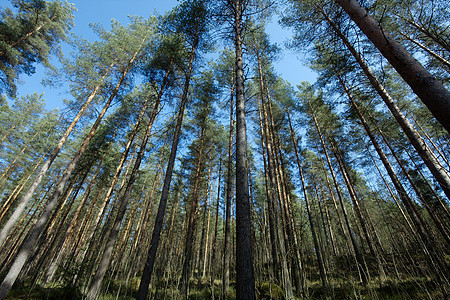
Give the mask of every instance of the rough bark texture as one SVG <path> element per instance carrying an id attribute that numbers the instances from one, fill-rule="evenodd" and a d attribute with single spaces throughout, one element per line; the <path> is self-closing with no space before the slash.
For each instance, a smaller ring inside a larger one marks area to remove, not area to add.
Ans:
<path id="1" fill-rule="evenodd" d="M 234 20 L 235 42 L 236 64 L 236 274 L 236 293 L 237 299 L 255 299 L 255 283 L 253 263 L 252 239 L 251 224 L 251 212 L 249 198 L 248 175 L 247 150 L 246 124 L 245 111 L 243 59 L 242 52 L 242 3 L 238 0 L 232 2 L 235 14 Z"/>

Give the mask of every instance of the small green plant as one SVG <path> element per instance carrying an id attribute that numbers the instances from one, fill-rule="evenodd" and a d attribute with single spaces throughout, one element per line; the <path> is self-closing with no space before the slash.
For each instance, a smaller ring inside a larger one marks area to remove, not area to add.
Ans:
<path id="1" fill-rule="evenodd" d="M 259 293 L 259 299 L 276 300 L 280 300 L 284 299 L 284 293 L 281 287 L 274 283 L 267 282 L 263 282 L 259 287 L 258 289 Z"/>

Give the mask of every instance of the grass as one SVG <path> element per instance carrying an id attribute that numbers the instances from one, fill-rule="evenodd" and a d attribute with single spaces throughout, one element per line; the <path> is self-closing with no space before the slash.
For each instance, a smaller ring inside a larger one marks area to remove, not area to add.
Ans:
<path id="1" fill-rule="evenodd" d="M 399 300 L 428 299 L 444 299 L 439 288 L 431 281 L 424 278 L 414 278 L 410 277 L 400 281 L 390 278 L 381 285 L 378 281 L 372 280 L 367 287 L 348 281 L 334 281 L 330 283 L 330 287 L 326 290 L 322 289 L 321 282 L 317 280 L 308 282 L 308 297 L 295 299 L 321 300 L 336 299 L 351 299 L 370 300 L 374 299 Z M 14 287 L 6 299 L 10 300 L 15 299 L 40 300 L 75 300 L 82 299 L 83 296 L 78 289 L 61 286 L 50 286 L 45 288 L 38 286 L 32 288 L 25 286 Z M 124 281 L 114 281 L 110 282 L 107 293 L 101 295 L 99 299 L 109 300 L 116 299 L 118 294 L 118 299 L 134 299 L 139 285 L 139 278 L 134 278 L 129 281 L 127 287 Z M 197 300 L 212 299 L 212 291 L 214 291 L 214 299 L 220 299 L 221 289 L 221 282 L 216 279 L 213 290 L 208 282 L 204 281 L 199 288 L 193 279 L 190 286 L 189 299 Z M 257 295 L 257 299 L 264 300 L 284 300 L 284 294 L 282 288 L 273 282 L 260 282 L 256 284 Z M 151 299 L 181 299 L 181 295 L 179 291 L 176 287 L 170 286 L 166 289 L 166 282 L 162 281 L 158 283 L 158 290 L 154 287 L 150 288 Z M 232 300 L 236 298 L 235 283 L 231 281 L 230 286 L 230 293 L 228 299 Z"/>

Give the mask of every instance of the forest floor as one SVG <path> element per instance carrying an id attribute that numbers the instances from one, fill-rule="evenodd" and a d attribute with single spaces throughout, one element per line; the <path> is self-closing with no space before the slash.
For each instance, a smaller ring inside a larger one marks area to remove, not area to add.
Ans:
<path id="1" fill-rule="evenodd" d="M 305 297 L 300 297 L 295 299 L 358 299 L 365 300 L 374 299 L 403 300 L 426 299 L 444 299 L 438 287 L 430 281 L 423 278 L 411 278 L 407 280 L 399 281 L 388 280 L 380 286 L 379 282 L 371 281 L 367 287 L 357 284 L 349 282 L 342 282 L 331 285 L 332 287 L 325 291 L 319 282 L 309 282 L 308 289 L 308 295 Z M 52 300 L 74 300 L 83 299 L 83 295 L 78 289 L 61 286 L 47 287 L 45 288 L 38 286 L 31 288 L 25 285 L 13 288 L 7 299 L 16 299 L 39 300 L 43 299 Z M 102 300 L 125 299 L 135 299 L 133 296 L 137 294 L 138 284 L 138 277 L 130 281 L 126 287 L 122 281 L 113 281 L 108 287 L 108 292 L 102 295 L 98 298 Z M 210 284 L 204 284 L 199 287 L 193 280 L 189 295 L 189 299 L 196 299 L 200 300 L 209 299 L 220 299 L 221 290 L 219 281 L 215 281 L 214 296 L 212 296 L 212 290 Z M 267 299 L 280 300 L 284 298 L 282 289 L 277 285 L 273 283 L 263 282 L 256 285 L 258 299 Z M 158 289 L 153 288 L 151 291 L 150 299 L 181 299 L 179 290 L 172 288 L 166 288 L 165 282 L 161 282 Z M 234 283 L 231 283 L 229 299 L 235 299 L 235 290 Z"/>

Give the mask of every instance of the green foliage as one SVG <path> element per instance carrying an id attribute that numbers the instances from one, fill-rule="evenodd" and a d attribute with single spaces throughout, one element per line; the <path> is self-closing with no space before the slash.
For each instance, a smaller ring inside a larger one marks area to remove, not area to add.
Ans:
<path id="1" fill-rule="evenodd" d="M 0 26 L 0 91 L 7 91 L 11 96 L 15 94 L 16 88 L 15 84 L 18 74 L 23 73 L 30 75 L 34 72 L 34 63 L 42 63 L 46 66 L 50 67 L 49 56 L 51 53 L 60 54 L 58 44 L 65 39 L 73 24 L 73 13 L 75 9 L 72 4 L 67 2 L 55 1 L 33 0 L 13 0 L 12 4 L 16 11 L 15 13 L 8 8 L 0 12 L 1 19 Z"/>
<path id="2" fill-rule="evenodd" d="M 257 287 L 258 293 L 259 291 L 258 299 L 265 300 L 283 300 L 284 298 L 284 293 L 281 287 L 276 284 L 272 282 L 262 282 L 259 287 Z"/>

